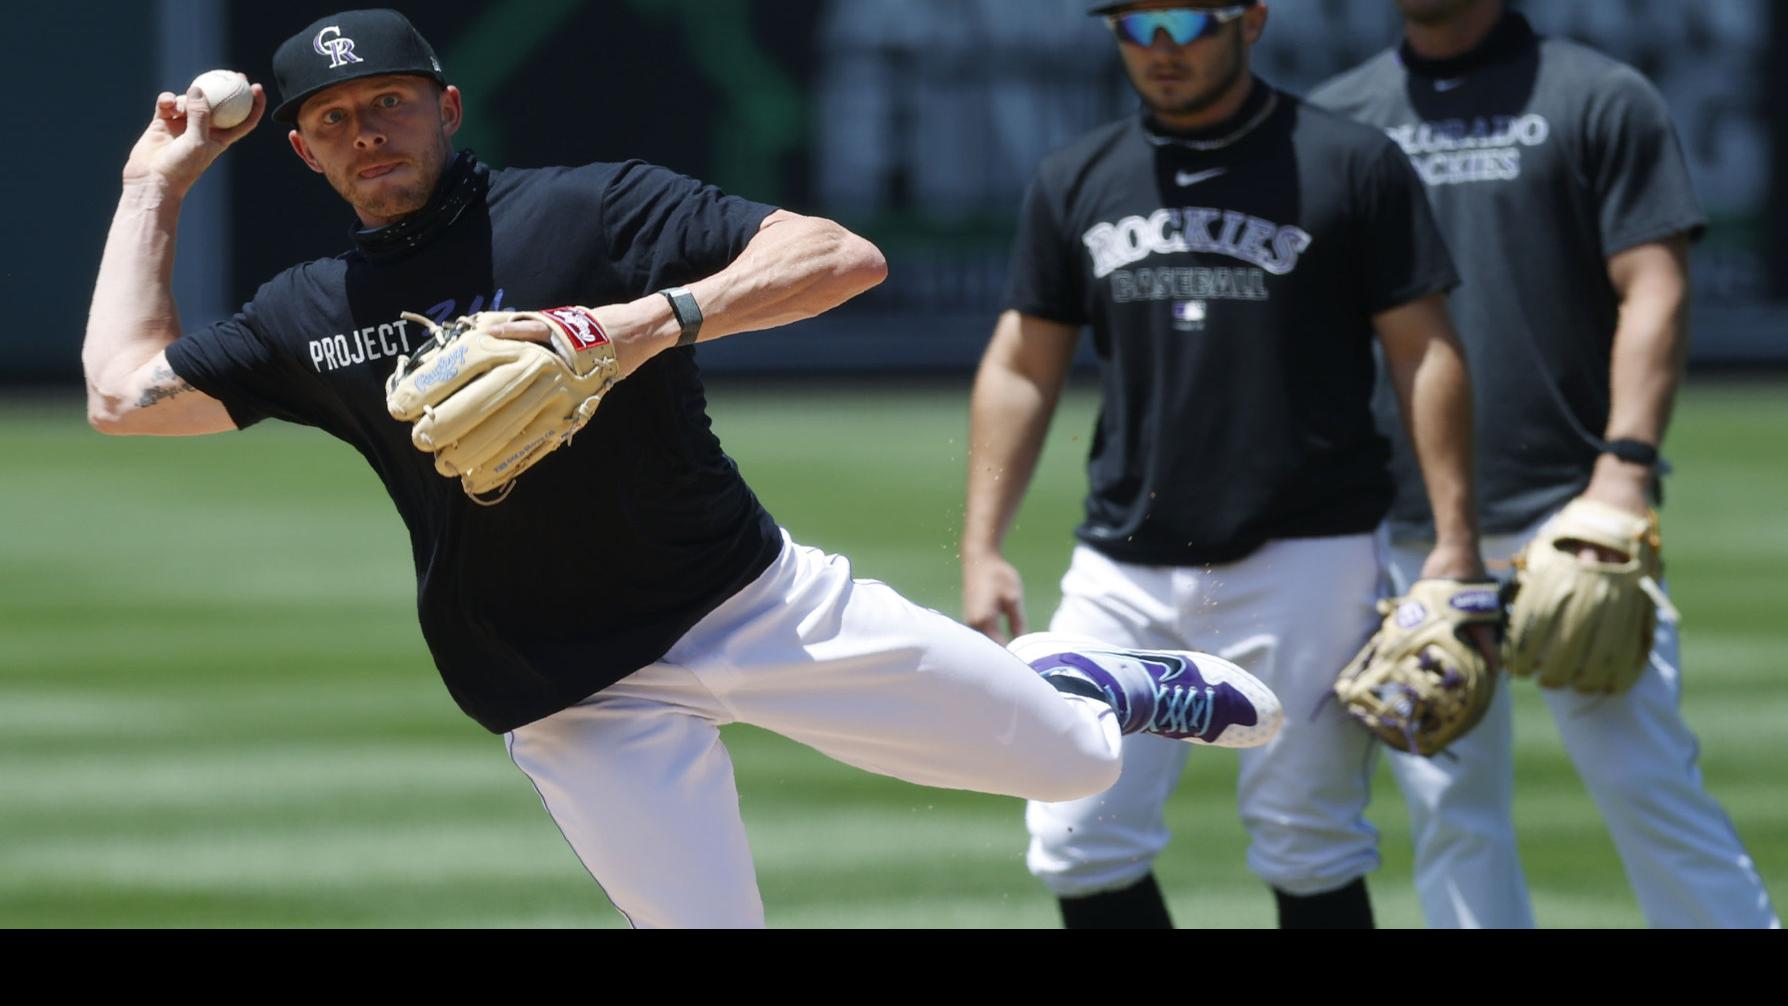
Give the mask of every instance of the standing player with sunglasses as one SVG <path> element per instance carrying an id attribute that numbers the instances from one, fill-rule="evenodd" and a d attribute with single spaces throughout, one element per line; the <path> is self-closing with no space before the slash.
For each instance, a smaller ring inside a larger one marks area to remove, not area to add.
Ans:
<path id="1" fill-rule="evenodd" d="M 1020 216 L 1007 300 L 976 378 L 963 552 L 965 620 L 996 638 L 1025 631 L 1019 576 L 999 550 L 1032 472 L 1082 326 L 1090 327 L 1102 370 L 1103 405 L 1092 441 L 1085 515 L 1048 638 L 1088 636 L 1128 646 L 1196 648 L 1226 656 L 1269 683 L 1286 704 L 1286 724 L 1275 742 L 1242 754 L 1238 801 L 1251 840 L 1248 865 L 1272 887 L 1283 927 L 1371 926 L 1364 875 L 1378 865 L 1376 833 L 1364 818 L 1375 740 L 1325 697 L 1341 668 L 1378 625 L 1379 552 L 1373 534 L 1390 501 L 1389 446 L 1372 428 L 1373 336 L 1384 349 L 1429 482 L 1442 538 L 1424 561 L 1424 576 L 1480 579 L 1471 497 L 1469 389 L 1444 302 L 1455 275 L 1408 160 L 1380 133 L 1308 106 L 1251 75 L 1248 53 L 1267 25 L 1265 4 L 1199 5 L 1182 1 L 1097 4 L 1090 13 L 1106 18 L 1144 110 L 1055 152 L 1039 167 Z M 1089 799 L 1029 805 L 1030 868 L 1058 896 L 1069 927 L 1169 925 L 1151 863 L 1168 841 L 1162 810 L 1188 754 L 1184 746 L 1127 738 L 1123 774 L 1111 790 Z"/>
<path id="2" fill-rule="evenodd" d="M 1406 42 L 1321 87 L 1312 100 L 1389 132 L 1413 159 L 1466 279 L 1453 301 L 1483 411 L 1477 424 L 1486 556 L 1507 560 L 1555 512 L 1578 498 L 1630 513 L 1640 522 L 1656 497 L 1658 452 L 1686 351 L 1687 246 L 1705 224 L 1661 96 L 1639 73 L 1579 45 L 1537 35 L 1499 0 L 1397 0 L 1406 20 Z M 1552 688 L 1544 693 L 1570 758 L 1602 812 L 1646 920 L 1662 927 L 1764 927 L 1780 925 L 1760 877 L 1720 805 L 1705 791 L 1696 765 L 1698 745 L 1679 712 L 1681 686 L 1676 627 L 1661 619 L 1649 658 L 1629 690 L 1615 696 Z M 1419 894 L 1430 925 L 1520 927 L 1535 924 L 1512 828 L 1512 707 L 1504 687 L 1480 727 L 1455 747 L 1453 760 L 1423 760 L 1392 754 L 1392 768 L 1410 806 Z M 1432 531 L 1408 452 L 1397 436 L 1398 495 L 1389 521 L 1394 579 L 1409 578 Z"/>

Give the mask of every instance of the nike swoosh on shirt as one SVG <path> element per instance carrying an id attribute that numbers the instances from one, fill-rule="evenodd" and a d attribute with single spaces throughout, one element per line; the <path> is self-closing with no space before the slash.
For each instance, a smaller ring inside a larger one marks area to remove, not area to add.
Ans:
<path id="1" fill-rule="evenodd" d="M 1175 178 L 1177 184 L 1182 187 L 1194 185 L 1206 180 L 1216 177 L 1225 173 L 1227 169 L 1220 167 L 1197 172 L 1177 172 Z"/>
<path id="2" fill-rule="evenodd" d="M 1455 89 L 1465 83 L 1465 78 L 1461 77 L 1434 81 L 1433 86 L 1436 91 L 1445 92 Z"/>

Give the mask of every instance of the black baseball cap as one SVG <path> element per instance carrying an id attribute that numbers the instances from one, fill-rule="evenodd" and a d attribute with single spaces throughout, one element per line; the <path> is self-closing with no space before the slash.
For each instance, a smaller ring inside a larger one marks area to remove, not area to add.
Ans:
<path id="1" fill-rule="evenodd" d="M 272 114 L 276 121 L 292 125 L 303 102 L 314 94 L 336 84 L 365 77 L 390 74 L 420 75 L 445 85 L 442 68 L 431 46 L 402 14 L 389 8 L 347 11 L 321 18 L 286 40 L 277 48 L 273 60 L 274 79 L 281 102 Z"/>

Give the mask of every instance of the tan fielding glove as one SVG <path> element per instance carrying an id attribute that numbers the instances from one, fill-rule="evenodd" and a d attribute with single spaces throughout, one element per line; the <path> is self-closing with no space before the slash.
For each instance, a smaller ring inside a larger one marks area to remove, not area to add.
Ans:
<path id="1" fill-rule="evenodd" d="M 1570 687 L 1582 693 L 1620 694 L 1631 688 L 1647 665 L 1659 613 L 1673 623 L 1679 616 L 1659 587 L 1661 538 L 1656 515 L 1640 516 L 1599 502 L 1578 498 L 1548 521 L 1515 559 L 1517 591 L 1511 609 L 1506 659 L 1512 674 L 1536 675 L 1543 688 Z M 1618 562 L 1579 557 L 1586 545 L 1620 554 Z"/>
<path id="2" fill-rule="evenodd" d="M 434 339 L 413 358 L 403 357 L 385 386 L 388 410 L 395 419 L 412 423 L 412 440 L 418 449 L 435 454 L 435 469 L 446 477 L 460 477 L 464 490 L 475 499 L 505 487 L 583 428 L 620 375 L 614 347 L 587 308 L 571 306 L 536 312 L 483 312 L 440 326 L 416 314 L 403 315 L 428 327 Z M 552 346 L 490 334 L 492 326 L 523 318 L 544 322 L 552 331 Z"/>
<path id="3" fill-rule="evenodd" d="M 1385 617 L 1381 627 L 1339 675 L 1333 691 L 1347 711 L 1394 749 L 1432 756 L 1479 723 L 1493 698 L 1499 666 L 1497 643 L 1503 615 L 1497 582 L 1424 579 L 1416 581 L 1405 596 L 1378 602 Z"/>

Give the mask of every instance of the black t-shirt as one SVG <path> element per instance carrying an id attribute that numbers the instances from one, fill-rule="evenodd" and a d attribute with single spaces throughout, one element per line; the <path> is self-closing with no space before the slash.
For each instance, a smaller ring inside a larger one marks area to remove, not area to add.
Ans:
<path id="1" fill-rule="evenodd" d="M 660 657 L 689 627 L 765 569 L 780 549 L 780 533 L 712 435 L 692 348 L 667 350 L 618 385 L 577 438 L 532 469 L 499 506 L 478 506 L 409 442 L 409 427 L 387 415 L 382 388 L 400 353 L 415 350 L 425 334 L 398 316 L 407 309 L 439 319 L 484 310 L 621 303 L 717 272 L 737 256 L 771 210 L 641 162 L 487 172 L 463 153 L 418 219 L 365 235 L 354 252 L 293 267 L 266 283 L 235 318 L 182 337 L 166 353 L 177 374 L 224 404 L 239 427 L 273 417 L 320 428 L 357 448 L 378 474 L 411 533 L 423 633 L 450 693 L 467 714 L 497 733 L 556 712 Z"/>
<path id="2" fill-rule="evenodd" d="M 1583 490 L 1591 474 L 1609 409 L 1610 353 L 1620 305 L 1607 271 L 1608 255 L 1678 233 L 1697 234 L 1705 223 L 1663 100 L 1637 71 L 1569 41 L 1536 37 L 1524 19 L 1512 12 L 1475 52 L 1435 63 L 1394 48 L 1322 86 L 1311 100 L 1385 130 L 1407 153 L 1426 185 L 1435 215 L 1465 278 L 1450 304 L 1467 350 L 1474 389 L 1481 526 L 1489 533 L 1517 533 Z M 1422 481 L 1390 400 L 1377 403 L 1383 430 L 1395 441 L 1398 493 L 1392 513 L 1393 531 L 1401 536 L 1432 536 L 1432 526 Z"/>
<path id="3" fill-rule="evenodd" d="M 1104 127 L 1047 157 L 1030 186 L 1018 224 L 1006 306 L 1033 317 L 1090 326 L 1102 371 L 1103 401 L 1092 442 L 1082 542 L 1118 560 L 1159 565 L 1189 565 L 1237 560 L 1270 539 L 1358 533 L 1375 527 L 1389 504 L 1388 445 L 1375 430 L 1369 405 L 1374 381 L 1372 316 L 1448 288 L 1456 279 L 1407 158 L 1380 133 L 1307 105 L 1258 81 L 1245 107 L 1230 122 L 1193 136 L 1163 136 L 1141 116 Z"/>

